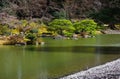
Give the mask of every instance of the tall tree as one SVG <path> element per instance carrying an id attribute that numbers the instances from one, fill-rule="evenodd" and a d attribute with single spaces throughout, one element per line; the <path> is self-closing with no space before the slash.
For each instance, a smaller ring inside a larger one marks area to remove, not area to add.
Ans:
<path id="1" fill-rule="evenodd" d="M 105 0 L 101 3 L 103 3 L 103 8 L 98 12 L 92 13 L 90 16 L 95 19 L 99 22 L 106 24 L 108 24 L 108 27 L 112 29 L 116 29 L 115 24 L 116 24 L 120 23 L 120 0 Z"/>

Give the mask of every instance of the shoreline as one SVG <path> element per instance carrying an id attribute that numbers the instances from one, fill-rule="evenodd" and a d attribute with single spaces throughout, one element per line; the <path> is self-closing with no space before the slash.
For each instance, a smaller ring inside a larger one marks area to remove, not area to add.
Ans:
<path id="1" fill-rule="evenodd" d="M 96 35 L 102 34 L 100 35 L 113 34 L 120 34 L 120 30 L 116 30 L 106 29 L 107 30 L 97 31 L 96 30 Z M 5 37 L 7 36 L 0 36 L 0 45 L 8 45 L 7 43 L 9 43 L 9 38 L 8 40 L 9 36 Z M 74 37 L 76 38 L 70 38 L 76 40 L 79 38 Z M 62 39 L 60 38 L 64 39 L 66 38 L 58 37 L 58 39 Z M 92 38 L 88 36 L 86 37 L 83 38 Z M 9 44 L 9 46 L 10 45 L 12 44 Z M 21 43 L 20 42 L 20 44 L 21 44 Z"/>
<path id="2" fill-rule="evenodd" d="M 64 77 L 58 79 L 119 79 L 120 77 L 120 58 L 111 62 L 108 62 L 105 64 L 94 67 L 87 70 L 78 72 Z"/>
<path id="3" fill-rule="evenodd" d="M 117 30 L 108 29 L 101 31 L 103 34 L 120 34 L 120 30 Z"/>

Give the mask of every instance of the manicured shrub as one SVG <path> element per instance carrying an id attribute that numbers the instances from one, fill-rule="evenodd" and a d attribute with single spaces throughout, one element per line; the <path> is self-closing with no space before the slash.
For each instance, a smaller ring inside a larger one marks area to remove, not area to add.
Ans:
<path id="1" fill-rule="evenodd" d="M 74 30 L 74 28 L 72 22 L 70 20 L 62 19 L 57 19 L 53 20 L 53 21 L 49 23 L 49 29 L 57 32 L 58 34 L 63 35 L 64 35 L 63 31 L 65 30 L 69 32 L 75 31 Z"/>
<path id="2" fill-rule="evenodd" d="M 85 32 L 91 34 L 93 34 L 97 29 L 97 24 L 94 20 L 90 19 L 86 19 L 84 20 L 80 20 L 82 21 L 75 22 L 73 26 L 75 27 L 75 31 L 80 33 L 81 32 Z"/>

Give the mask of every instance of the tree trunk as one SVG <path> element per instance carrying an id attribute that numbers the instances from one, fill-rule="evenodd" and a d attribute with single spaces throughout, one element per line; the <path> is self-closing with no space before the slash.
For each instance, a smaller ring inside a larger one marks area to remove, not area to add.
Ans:
<path id="1" fill-rule="evenodd" d="M 63 35 L 63 30 L 61 29 L 59 29 L 59 34 L 63 36 L 64 34 Z"/>
<path id="2" fill-rule="evenodd" d="M 113 30 L 118 29 L 116 28 L 114 23 L 110 23 L 108 26 L 109 28 Z"/>

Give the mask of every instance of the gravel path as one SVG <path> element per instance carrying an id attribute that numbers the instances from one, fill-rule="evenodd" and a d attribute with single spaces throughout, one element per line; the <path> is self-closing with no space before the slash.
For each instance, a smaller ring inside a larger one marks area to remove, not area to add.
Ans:
<path id="1" fill-rule="evenodd" d="M 85 71 L 83 71 L 67 76 L 59 79 L 120 79 L 120 59 L 117 59 L 117 60 L 110 62 L 106 63 L 106 64 L 91 68 Z"/>

